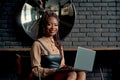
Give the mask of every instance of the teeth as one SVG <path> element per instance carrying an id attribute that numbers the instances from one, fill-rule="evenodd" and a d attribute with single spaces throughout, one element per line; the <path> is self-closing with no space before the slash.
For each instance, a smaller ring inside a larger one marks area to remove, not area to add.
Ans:
<path id="1" fill-rule="evenodd" d="M 56 31 L 52 31 L 50 32 L 54 32 Z"/>

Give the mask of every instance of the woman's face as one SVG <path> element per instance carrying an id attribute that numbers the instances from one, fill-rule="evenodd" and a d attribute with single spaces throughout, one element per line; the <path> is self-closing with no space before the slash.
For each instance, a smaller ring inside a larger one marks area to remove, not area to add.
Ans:
<path id="1" fill-rule="evenodd" d="M 48 24 L 46 26 L 46 36 L 54 36 L 58 31 L 58 21 L 55 17 L 51 17 L 49 18 L 48 19 Z"/>

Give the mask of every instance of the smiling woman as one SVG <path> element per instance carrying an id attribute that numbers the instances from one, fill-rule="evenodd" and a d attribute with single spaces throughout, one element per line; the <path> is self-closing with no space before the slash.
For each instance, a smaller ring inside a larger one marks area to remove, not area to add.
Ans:
<path id="1" fill-rule="evenodd" d="M 53 1 L 49 0 L 44 0 L 44 2 L 41 0 L 39 0 L 43 2 L 38 2 L 39 5 L 38 6 L 34 6 L 32 2 L 30 1 L 32 0 L 27 0 L 24 4 L 21 11 L 21 16 L 20 18 L 22 27 L 24 31 L 30 38 L 34 40 L 34 38 L 35 40 L 38 34 L 38 32 L 39 26 L 38 28 L 38 23 L 41 17 L 42 13 L 44 13 L 44 11 L 48 10 L 52 10 L 59 16 L 60 20 L 60 31 L 59 35 L 60 33 L 60 38 L 62 39 L 66 37 L 68 35 L 72 28 L 74 23 L 75 17 L 75 8 L 73 4 L 72 4 L 70 0 L 51 0 Z"/>

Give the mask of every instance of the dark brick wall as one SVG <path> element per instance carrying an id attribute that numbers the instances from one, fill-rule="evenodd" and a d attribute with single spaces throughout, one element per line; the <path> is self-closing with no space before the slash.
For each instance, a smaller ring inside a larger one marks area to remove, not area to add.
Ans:
<path id="1" fill-rule="evenodd" d="M 119 32 L 120 32 L 119 28 L 120 20 L 119 22 L 120 16 L 120 0 L 73 0 L 74 6 L 75 4 L 76 12 L 76 18 L 74 26 L 69 35 L 64 39 L 63 43 L 65 47 L 74 47 L 78 46 L 91 47 L 118 47 L 120 46 L 119 37 L 120 36 Z"/>
<path id="2" fill-rule="evenodd" d="M 20 16 L 20 12 L 22 7 L 21 7 L 23 3 L 24 0 L 0 0 L 0 48 L 7 48 L 22 47 L 28 47 L 28 46 L 30 47 L 32 43 L 30 38 L 30 40 L 29 41 L 29 37 L 24 36 L 26 35 L 24 31 L 23 32 L 21 26 L 20 22 L 20 18 L 19 20 Z M 21 32 L 23 33 L 20 33 Z"/>
<path id="3" fill-rule="evenodd" d="M 72 1 L 75 6 L 76 12 L 75 23 L 71 31 L 62 41 L 64 47 L 67 48 L 80 46 L 87 47 L 119 47 L 120 45 L 120 40 L 119 36 L 120 36 L 119 32 L 120 32 L 119 26 L 120 22 L 120 16 L 119 18 L 120 12 L 120 1 L 118 0 L 72 0 Z M 29 37 L 24 36 L 26 35 L 25 32 L 22 32 L 21 34 L 22 29 L 19 27 L 21 27 L 20 20 L 20 11 L 22 7 L 24 0 L 1 0 L 0 3 L 0 46 L 1 48 L 18 47 L 31 47 L 32 42 L 29 38 Z"/>

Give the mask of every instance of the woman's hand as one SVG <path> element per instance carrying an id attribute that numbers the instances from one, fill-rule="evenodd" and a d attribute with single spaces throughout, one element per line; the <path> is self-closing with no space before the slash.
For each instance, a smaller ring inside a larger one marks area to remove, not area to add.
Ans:
<path id="1" fill-rule="evenodd" d="M 55 73 L 57 69 L 55 68 L 51 69 L 45 68 L 43 70 L 43 75 L 46 76 L 51 75 Z"/>
<path id="2" fill-rule="evenodd" d="M 66 65 L 60 68 L 63 69 L 73 70 L 75 69 L 71 66 L 68 66 Z"/>
<path id="3" fill-rule="evenodd" d="M 70 71 L 74 71 L 74 68 L 71 66 L 64 66 L 56 70 L 56 72 L 63 72 Z"/>

